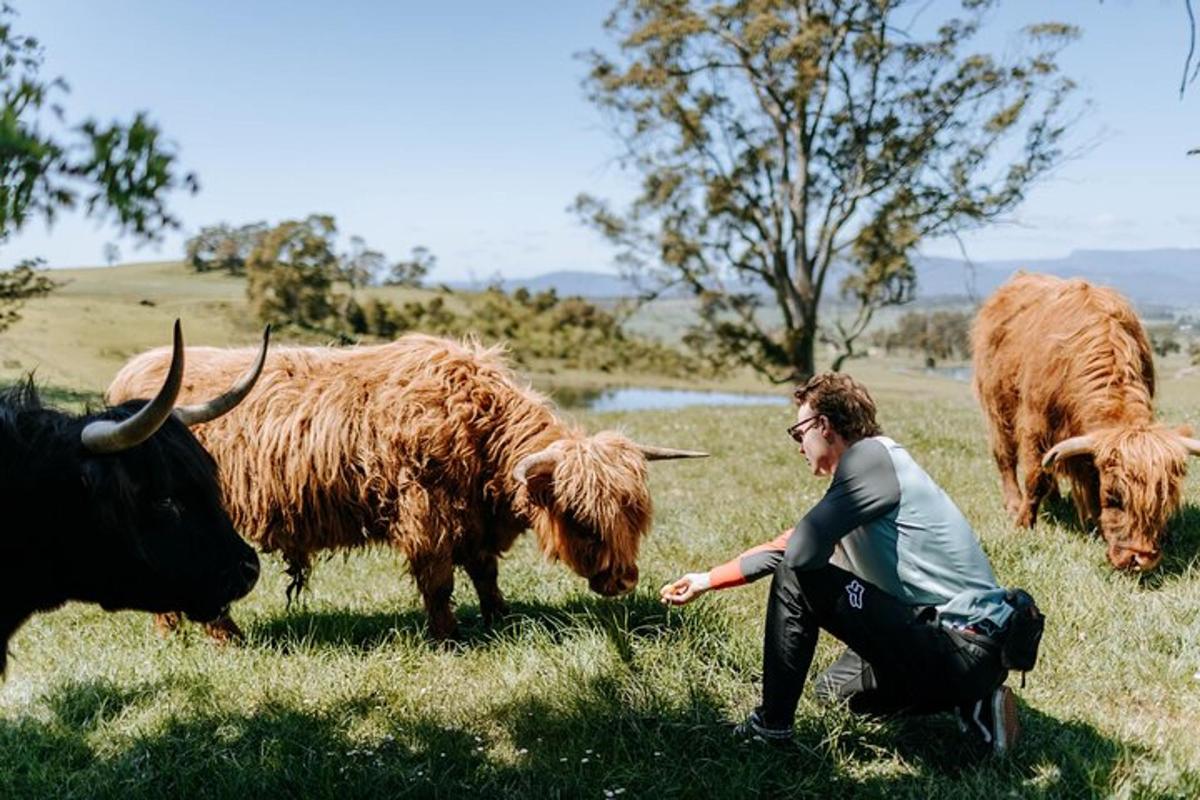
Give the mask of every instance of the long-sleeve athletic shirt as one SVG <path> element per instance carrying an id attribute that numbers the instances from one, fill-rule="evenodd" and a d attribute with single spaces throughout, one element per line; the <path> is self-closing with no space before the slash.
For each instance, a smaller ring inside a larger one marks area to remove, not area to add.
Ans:
<path id="1" fill-rule="evenodd" d="M 987 559 L 969 523 L 946 494 L 897 442 L 879 435 L 857 441 L 843 452 L 827 492 L 793 529 L 709 571 L 711 588 L 722 588 L 754 581 L 774 572 L 781 562 L 796 570 L 817 569 L 831 562 L 911 605 L 936 606 L 943 622 L 959 626 L 1002 627 L 1011 612 Z"/>

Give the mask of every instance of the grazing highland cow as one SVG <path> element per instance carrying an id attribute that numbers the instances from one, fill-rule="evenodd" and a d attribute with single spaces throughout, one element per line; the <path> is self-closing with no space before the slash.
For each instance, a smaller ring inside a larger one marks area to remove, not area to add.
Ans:
<path id="1" fill-rule="evenodd" d="M 507 609 L 497 583 L 497 560 L 524 530 L 533 528 L 546 555 L 563 561 L 603 596 L 628 592 L 636 585 L 639 542 L 650 526 L 651 503 L 646 484 L 646 460 L 705 455 L 642 446 L 612 431 L 589 436 L 558 419 L 545 399 L 517 381 L 498 350 L 412 334 L 390 344 L 343 349 L 289 348 L 273 350 L 256 391 L 237 412 L 196 431 L 220 465 L 225 491 L 236 525 L 266 552 L 279 551 L 288 563 L 294 589 L 303 585 L 316 552 L 386 542 L 404 553 L 422 594 L 434 638 L 454 636 L 457 623 L 450 604 L 455 565 L 464 566 L 478 593 L 482 615 L 488 622 Z M 246 356 L 245 351 L 196 348 L 187 353 L 194 383 L 184 389 L 201 394 L 227 381 Z M 108 391 L 111 401 L 144 393 L 166 369 L 167 354 L 160 349 L 136 357 L 121 370 Z"/>
<path id="2" fill-rule="evenodd" d="M 973 327 L 974 389 L 987 419 L 993 453 L 1000 471 L 1006 507 L 1020 526 L 1033 527 L 1040 500 L 1055 486 L 1055 473 L 1067 478 L 1081 525 L 1095 522 L 1108 544 L 1108 558 L 1114 567 L 1149 571 L 1161 561 L 1163 530 L 1178 505 L 1188 455 L 1200 453 L 1200 446 L 1187 429 L 1175 430 L 1154 421 L 1154 367 L 1147 337 L 1133 309 L 1117 292 L 1078 280 L 1067 280 L 1045 275 L 1019 273 L 983 303 Z M 1023 486 L 1018 483 L 1018 462 L 1023 470 Z"/>
<path id="3" fill-rule="evenodd" d="M 238 537 L 222 505 L 216 464 L 185 426 L 206 421 L 233 407 L 253 384 L 253 372 L 222 397 L 198 406 L 174 407 L 183 373 L 183 344 L 177 322 L 173 355 L 160 385 L 145 393 L 155 396 L 150 402 L 132 400 L 98 413 L 72 415 L 43 407 L 30 379 L 0 394 L 0 504 L 7 518 L 0 540 L 0 674 L 4 669 L 9 638 L 32 613 L 53 609 L 69 600 L 97 603 L 106 609 L 180 610 L 201 621 L 222 617 L 230 602 L 247 594 L 258 579 L 258 555 Z"/>

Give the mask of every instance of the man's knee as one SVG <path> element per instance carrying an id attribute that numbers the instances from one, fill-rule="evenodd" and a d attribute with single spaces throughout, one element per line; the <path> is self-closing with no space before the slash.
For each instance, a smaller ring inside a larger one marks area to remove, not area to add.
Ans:
<path id="1" fill-rule="evenodd" d="M 822 598 L 837 592 L 838 580 L 840 570 L 829 565 L 816 569 L 797 570 L 783 561 L 776 567 L 772 583 L 772 592 L 779 595 L 785 599 L 798 601 L 809 608 L 815 609 L 823 605 Z"/>

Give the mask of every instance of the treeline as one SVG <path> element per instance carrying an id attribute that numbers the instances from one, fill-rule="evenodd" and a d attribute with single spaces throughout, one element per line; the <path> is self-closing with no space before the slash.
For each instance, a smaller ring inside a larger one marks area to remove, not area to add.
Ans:
<path id="1" fill-rule="evenodd" d="M 516 362 L 528 367 L 641 372 L 678 376 L 716 373 L 719 369 L 672 348 L 625 332 L 617 316 L 579 297 L 560 298 L 553 290 L 533 294 L 522 288 L 510 295 L 494 286 L 481 293 L 457 293 L 444 286 L 400 304 L 376 295 L 371 287 L 394 286 L 421 288 L 437 259 L 427 248 L 415 247 L 407 260 L 392 261 L 355 236 L 348 251 L 337 250 L 337 225 L 332 215 L 311 215 L 303 220 L 287 220 L 272 227 L 260 222 L 236 227 L 224 223 L 203 228 L 185 243 L 185 263 L 196 272 L 220 272 L 245 277 L 248 302 L 259 321 L 321 334 L 347 343 L 370 337 L 389 340 L 410 331 L 449 336 L 475 335 L 485 342 L 506 341 Z"/>
<path id="2" fill-rule="evenodd" d="M 969 332 L 974 315 L 963 311 L 940 310 L 931 312 L 910 311 L 901 316 L 894 327 L 877 331 L 869 339 L 874 346 L 882 349 L 889 355 L 899 350 L 919 353 L 924 356 L 927 365 L 932 366 L 936 361 L 953 360 L 965 360 L 971 357 Z"/>

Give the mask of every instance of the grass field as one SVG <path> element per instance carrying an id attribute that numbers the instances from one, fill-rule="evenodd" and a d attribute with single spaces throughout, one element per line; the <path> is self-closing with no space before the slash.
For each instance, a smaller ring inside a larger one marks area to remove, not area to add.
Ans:
<path id="1" fill-rule="evenodd" d="M 1198 797 L 1200 781 L 1200 507 L 1189 503 L 1175 522 L 1163 567 L 1144 578 L 1112 573 L 1100 542 L 1078 530 L 1065 507 L 1050 508 L 1033 533 L 1015 529 L 1004 514 L 978 411 L 965 384 L 901 373 L 870 359 L 849 365 L 876 393 L 884 426 L 948 490 L 975 526 L 1002 582 L 1029 588 L 1049 617 L 1040 666 L 1018 692 L 1025 735 L 1017 752 L 1002 762 L 982 757 L 963 740 L 949 716 L 879 722 L 821 709 L 807 692 L 801 706 L 795 750 L 787 753 L 730 740 L 728 728 L 756 703 L 766 582 L 705 596 L 686 608 L 667 610 L 656 601 L 657 586 L 686 570 L 706 568 L 787 528 L 824 491 L 782 431 L 791 420 L 787 408 L 752 407 L 576 416 L 590 429 L 617 427 L 646 442 L 709 449 L 712 459 L 652 465 L 656 527 L 643 546 L 641 586 L 631 597 L 604 601 L 562 566 L 544 563 L 526 536 L 501 564 L 500 582 L 514 610 L 492 631 L 481 626 L 474 594 L 463 575 L 455 595 L 465 634 L 457 646 L 442 649 L 426 640 L 418 595 L 399 558 L 388 551 L 359 552 L 320 562 L 302 604 L 285 608 L 283 564 L 267 556 L 260 586 L 234 610 L 249 638 L 241 647 L 213 647 L 195 627 L 165 640 L 154 635 L 148 615 L 72 606 L 35 618 L 14 637 L 8 677 L 0 687 L 0 798 L 281 797 L 637 797 L 664 798 L 771 796 L 958 798 L 1023 797 Z M 28 326 L 42 325 L 54 339 L 94 348 L 99 340 L 73 319 L 56 320 L 31 304 L 27 320 L 0 337 L 4 358 L 15 358 Z M 1162 415 L 1173 422 L 1200 422 L 1200 380 L 1164 369 Z M 254 339 L 254 325 L 214 312 L 208 342 Z M 182 300 L 166 298 L 126 322 L 166 331 Z M 64 389 L 103 388 L 115 365 L 89 372 L 68 364 Z M 107 314 L 94 298 L 64 296 L 52 300 L 79 313 Z M 187 308 L 190 314 L 235 302 L 214 278 L 212 297 Z M 822 640 L 817 668 L 837 657 L 837 642 Z M 1186 497 L 1198 497 L 1199 468 L 1186 485 Z M 126 326 L 113 322 L 108 348 Z"/>

